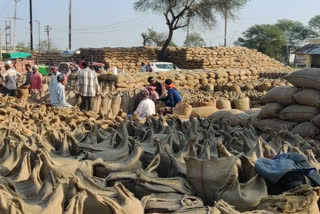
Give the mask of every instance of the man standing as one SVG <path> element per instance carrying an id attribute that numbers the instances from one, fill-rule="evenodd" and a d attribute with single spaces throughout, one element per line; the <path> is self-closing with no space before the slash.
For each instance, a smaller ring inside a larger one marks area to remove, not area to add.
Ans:
<path id="1" fill-rule="evenodd" d="M 5 62 L 5 68 L 6 70 L 2 76 L 3 79 L 5 84 L 4 91 L 4 95 L 13 96 L 11 97 L 16 97 L 17 82 L 18 78 L 22 76 L 20 73 L 15 70 L 11 68 L 11 63 L 12 62 L 9 61 Z"/>
<path id="2" fill-rule="evenodd" d="M 81 110 L 85 110 L 88 111 L 92 110 L 92 100 L 96 95 L 100 93 L 100 88 L 96 72 L 90 69 L 87 62 L 83 62 L 82 65 L 85 69 L 81 70 L 78 76 L 78 81 L 76 90 L 78 95 L 82 96 L 82 101 L 80 107 Z"/>
<path id="3" fill-rule="evenodd" d="M 32 68 L 32 72 L 33 71 L 31 75 L 30 76 L 30 92 L 34 92 L 36 91 L 41 92 L 43 88 L 42 83 L 42 76 L 38 69 L 38 66 L 36 65 L 35 64 Z"/>
<path id="4" fill-rule="evenodd" d="M 55 88 L 51 90 L 50 88 L 50 101 L 52 106 L 58 108 L 69 108 L 73 106 L 66 102 L 65 97 L 65 86 L 67 83 L 67 81 L 65 75 L 61 74 L 59 74 L 57 75 L 58 72 L 56 72 L 56 78 L 57 84 L 54 86 Z"/>
<path id="5" fill-rule="evenodd" d="M 150 77 L 149 76 L 148 81 L 150 85 L 151 86 L 152 86 L 156 87 L 155 91 L 157 92 L 160 98 L 165 97 L 166 95 L 166 90 L 164 86 L 160 82 L 156 81 L 153 77 Z"/>
<path id="6" fill-rule="evenodd" d="M 24 84 L 21 86 L 24 88 L 28 88 L 30 85 L 30 79 L 32 72 L 32 68 L 30 64 L 26 64 L 25 67 L 25 68 L 27 72 L 26 76 L 26 80 Z"/>
<path id="7" fill-rule="evenodd" d="M 54 95 L 56 90 L 57 84 L 58 86 L 58 81 L 57 77 L 61 74 L 58 70 L 58 67 L 54 66 L 52 66 L 51 69 L 52 73 L 50 83 L 50 103 L 53 103 Z"/>

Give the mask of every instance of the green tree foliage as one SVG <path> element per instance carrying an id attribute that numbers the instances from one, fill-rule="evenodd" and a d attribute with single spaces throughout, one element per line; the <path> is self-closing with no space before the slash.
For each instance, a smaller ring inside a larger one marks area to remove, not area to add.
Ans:
<path id="1" fill-rule="evenodd" d="M 248 0 L 217 0 L 217 4 L 216 8 L 219 13 L 224 17 L 226 16 L 231 19 L 236 19 L 237 17 L 237 12 L 247 4 Z"/>
<path id="2" fill-rule="evenodd" d="M 310 28 L 315 32 L 314 37 L 319 36 L 320 34 L 320 15 L 318 15 L 310 19 L 309 23 L 308 23 Z"/>
<path id="3" fill-rule="evenodd" d="M 270 56 L 274 58 L 278 57 L 281 52 L 282 47 L 286 45 L 286 40 L 281 30 L 277 27 L 273 25 L 270 25 L 266 24 L 264 25 L 255 25 L 243 33 L 243 37 L 240 37 L 235 43 L 235 45 L 238 45 L 246 47 L 253 49 L 257 49 L 257 50 Z"/>
<path id="4" fill-rule="evenodd" d="M 284 35 L 287 40 L 290 47 L 295 48 L 301 46 L 303 42 L 313 34 L 312 30 L 300 22 L 286 19 L 282 19 L 277 22 L 275 26 L 276 26 L 282 31 Z"/>
<path id="5" fill-rule="evenodd" d="M 281 19 L 274 25 L 279 28 L 283 34 L 286 40 L 286 44 L 283 48 L 283 55 L 285 60 L 284 60 L 289 66 L 289 61 L 290 53 L 298 48 L 302 46 L 306 39 L 311 37 L 313 35 L 313 31 L 307 26 L 306 26 L 300 22 L 287 19 Z"/>
<path id="6" fill-rule="evenodd" d="M 184 28 L 191 22 L 195 22 L 200 23 L 204 26 L 209 28 L 214 26 L 216 22 L 215 11 L 217 4 L 217 0 L 135 0 L 134 5 L 135 9 L 143 12 L 150 11 L 157 14 L 163 15 L 165 19 L 166 23 L 168 27 L 168 33 L 167 38 L 165 42 L 162 47 L 159 58 L 162 59 L 166 59 L 167 53 L 167 49 L 173 37 L 174 31 Z"/>
<path id="7" fill-rule="evenodd" d="M 160 47 L 158 46 L 163 46 L 166 41 L 167 35 L 166 33 L 159 33 L 152 29 L 153 28 L 148 28 L 148 31 L 141 34 L 141 35 L 143 39 L 143 46 L 155 46 Z M 172 40 L 169 44 L 169 46 L 177 47 L 177 46 Z"/>
<path id="8" fill-rule="evenodd" d="M 204 40 L 199 33 L 192 33 L 188 36 L 187 36 L 186 40 L 184 42 L 184 46 L 187 47 L 202 47 L 206 46 L 206 44 Z"/>

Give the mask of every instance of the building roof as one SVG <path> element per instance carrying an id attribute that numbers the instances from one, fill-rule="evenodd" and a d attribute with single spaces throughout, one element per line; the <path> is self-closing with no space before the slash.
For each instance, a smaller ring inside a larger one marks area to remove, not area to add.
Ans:
<path id="1" fill-rule="evenodd" d="M 296 54 L 300 54 L 315 55 L 320 55 L 320 44 L 309 44 L 305 46 L 297 50 L 296 49 Z"/>

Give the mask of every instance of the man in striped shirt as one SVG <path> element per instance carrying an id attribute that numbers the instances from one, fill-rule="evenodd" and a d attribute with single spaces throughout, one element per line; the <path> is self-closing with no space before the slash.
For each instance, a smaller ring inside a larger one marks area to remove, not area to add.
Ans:
<path id="1" fill-rule="evenodd" d="M 96 72 L 90 69 L 87 62 L 83 62 L 82 65 L 85 69 L 81 70 L 78 76 L 78 81 L 76 90 L 77 94 L 81 96 L 82 100 L 80 107 L 81 110 L 89 111 L 92 110 L 92 101 L 95 96 L 100 93 L 100 88 Z"/>

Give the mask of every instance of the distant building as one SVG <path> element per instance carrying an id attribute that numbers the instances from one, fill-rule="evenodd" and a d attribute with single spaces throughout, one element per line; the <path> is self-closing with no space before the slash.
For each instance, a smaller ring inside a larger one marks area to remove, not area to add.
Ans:
<path id="1" fill-rule="evenodd" d="M 320 38 L 315 38 L 317 39 L 310 39 L 308 44 L 301 48 L 297 50 L 296 49 L 295 64 L 296 66 L 302 68 L 320 68 Z"/>

